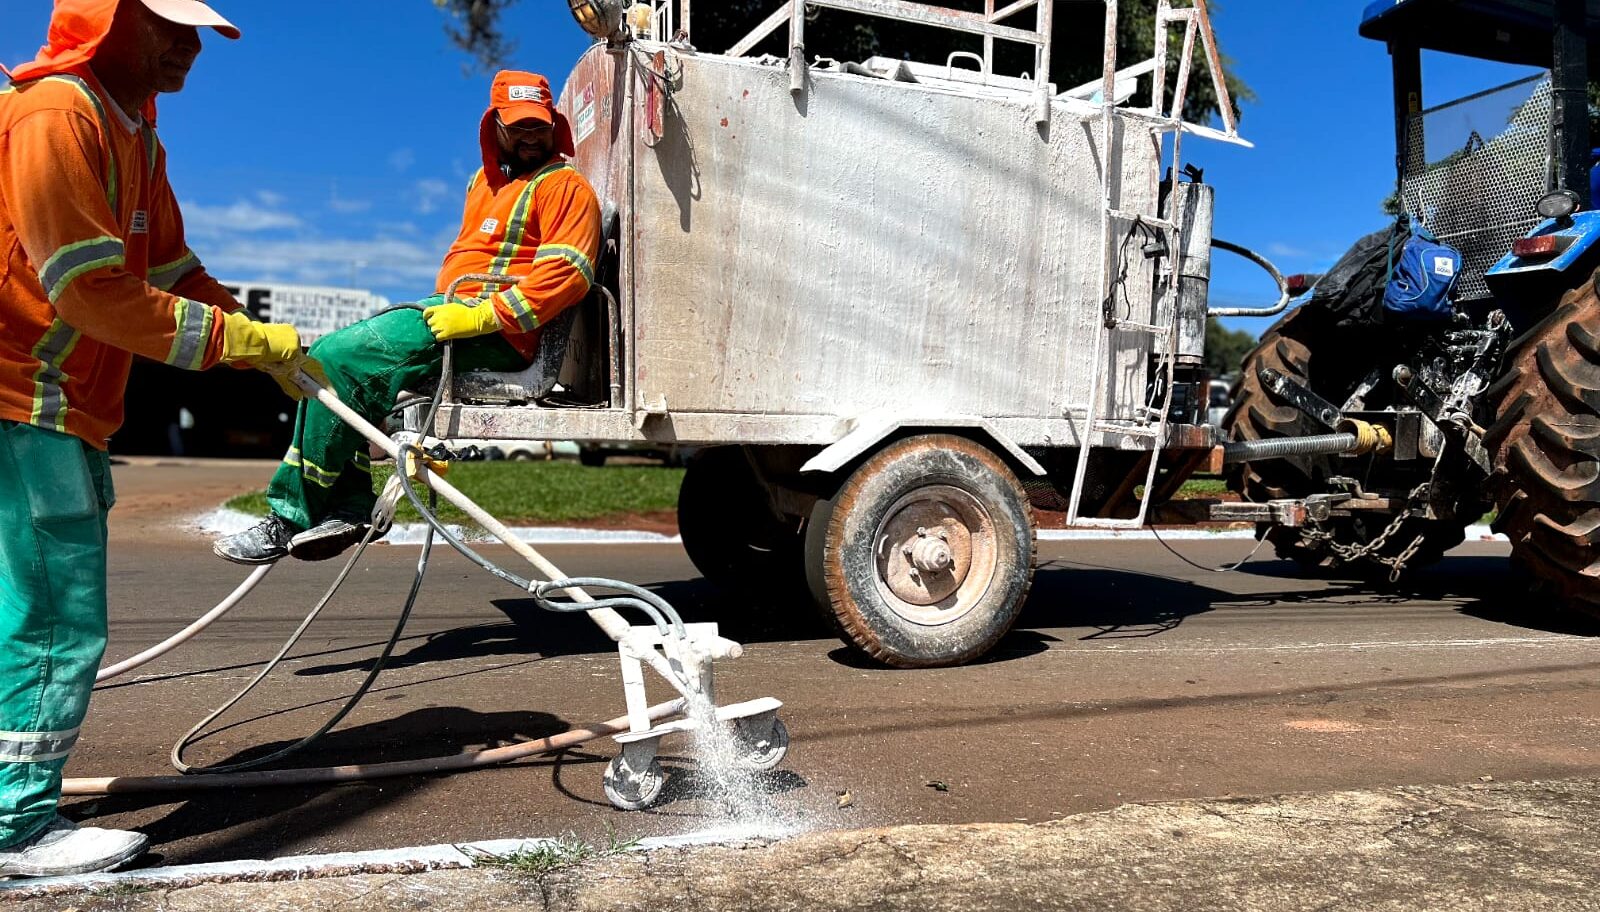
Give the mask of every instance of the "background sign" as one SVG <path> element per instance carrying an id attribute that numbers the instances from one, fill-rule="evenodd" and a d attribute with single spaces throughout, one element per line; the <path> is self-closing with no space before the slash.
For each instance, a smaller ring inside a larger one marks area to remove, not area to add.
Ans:
<path id="1" fill-rule="evenodd" d="M 224 286 L 243 304 L 252 315 L 263 321 L 293 325 L 299 332 L 304 343 L 308 345 L 322 336 L 369 317 L 390 306 L 390 299 L 361 290 L 308 286 L 223 282 Z"/>

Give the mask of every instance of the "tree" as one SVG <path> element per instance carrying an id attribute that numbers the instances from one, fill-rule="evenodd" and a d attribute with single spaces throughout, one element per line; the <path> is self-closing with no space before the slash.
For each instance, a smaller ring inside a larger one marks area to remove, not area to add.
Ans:
<path id="1" fill-rule="evenodd" d="M 1205 353 L 1207 367 L 1213 376 L 1219 378 L 1236 376 L 1240 371 L 1244 360 L 1256 345 L 1256 339 L 1246 331 L 1228 330 L 1215 319 L 1209 319 L 1206 326 Z"/>
<path id="2" fill-rule="evenodd" d="M 934 28 L 830 10 L 817 10 L 808 21 L 806 41 L 808 55 L 860 61 L 870 55 L 943 61 L 953 51 L 981 52 L 983 39 Z M 1103 13 L 1099 4 L 1060 3 L 1056 5 L 1051 79 L 1060 87 L 1089 83 L 1101 74 Z M 486 69 L 500 66 L 513 46 L 499 28 L 501 14 L 518 0 L 433 0 L 455 20 L 448 33 L 455 44 L 475 56 Z M 718 0 L 694 5 L 693 40 L 702 49 L 721 51 L 733 45 L 777 7 L 776 0 Z M 1123 0 L 1119 32 L 1119 60 L 1126 66 L 1153 56 L 1156 0 Z M 1203 122 L 1221 111 L 1205 55 L 1197 43 L 1193 77 L 1183 113 L 1190 121 Z M 996 72 L 1017 75 L 1033 68 L 1033 49 L 1001 42 L 996 44 Z M 1232 72 L 1231 60 L 1222 54 L 1222 63 L 1235 107 L 1255 100 L 1255 93 Z M 753 52 L 786 55 L 785 29 L 781 29 Z M 1169 66 L 1175 75 L 1182 49 L 1182 29 L 1174 28 L 1169 35 Z M 982 0 L 942 0 L 942 5 L 981 12 Z M 1028 28 L 1033 23 L 1034 10 L 1022 12 L 1012 24 Z"/>
<path id="3" fill-rule="evenodd" d="M 505 37 L 500 28 L 501 15 L 518 0 L 433 0 L 435 6 L 449 14 L 453 23 L 446 26 L 446 33 L 453 44 L 470 54 L 487 70 L 500 68 L 515 49 L 515 43 Z"/>

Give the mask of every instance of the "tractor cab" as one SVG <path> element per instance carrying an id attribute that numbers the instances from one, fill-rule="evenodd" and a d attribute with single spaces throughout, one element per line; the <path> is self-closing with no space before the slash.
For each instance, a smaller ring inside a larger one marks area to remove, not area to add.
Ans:
<path id="1" fill-rule="evenodd" d="M 1482 312 L 1507 300 L 1543 297 L 1537 289 L 1569 287 L 1567 272 L 1578 265 L 1600 234 L 1600 219 L 1572 214 L 1593 208 L 1588 90 L 1593 43 L 1600 35 L 1600 0 L 1379 0 L 1365 7 L 1360 34 L 1387 44 L 1393 60 L 1398 176 L 1397 211 L 1419 221 L 1463 256 L 1455 297 L 1462 310 Z M 1424 49 L 1541 70 L 1492 89 L 1424 109 L 1421 53 Z"/>

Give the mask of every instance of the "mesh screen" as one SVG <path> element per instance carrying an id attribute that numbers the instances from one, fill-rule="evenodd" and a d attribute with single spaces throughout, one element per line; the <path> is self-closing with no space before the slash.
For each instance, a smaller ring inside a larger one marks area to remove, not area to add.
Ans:
<path id="1" fill-rule="evenodd" d="M 1483 276 L 1510 248 L 1513 241 L 1523 236 L 1539 222 L 1534 205 L 1551 189 L 1550 136 L 1552 117 L 1552 88 L 1549 76 L 1537 76 L 1444 105 L 1412 117 L 1408 125 L 1409 147 L 1402 187 L 1404 211 L 1418 217 L 1445 242 L 1463 252 L 1464 266 L 1456 289 L 1459 300 L 1476 300 L 1491 296 Z"/>

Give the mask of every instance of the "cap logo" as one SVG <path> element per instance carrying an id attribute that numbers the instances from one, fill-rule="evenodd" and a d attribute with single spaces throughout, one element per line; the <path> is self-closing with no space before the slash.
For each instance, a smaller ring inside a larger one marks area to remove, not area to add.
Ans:
<path id="1" fill-rule="evenodd" d="M 509 89 L 509 100 L 514 102 L 521 101 L 529 101 L 541 103 L 547 103 L 549 99 L 545 90 L 538 86 L 511 85 Z"/>

